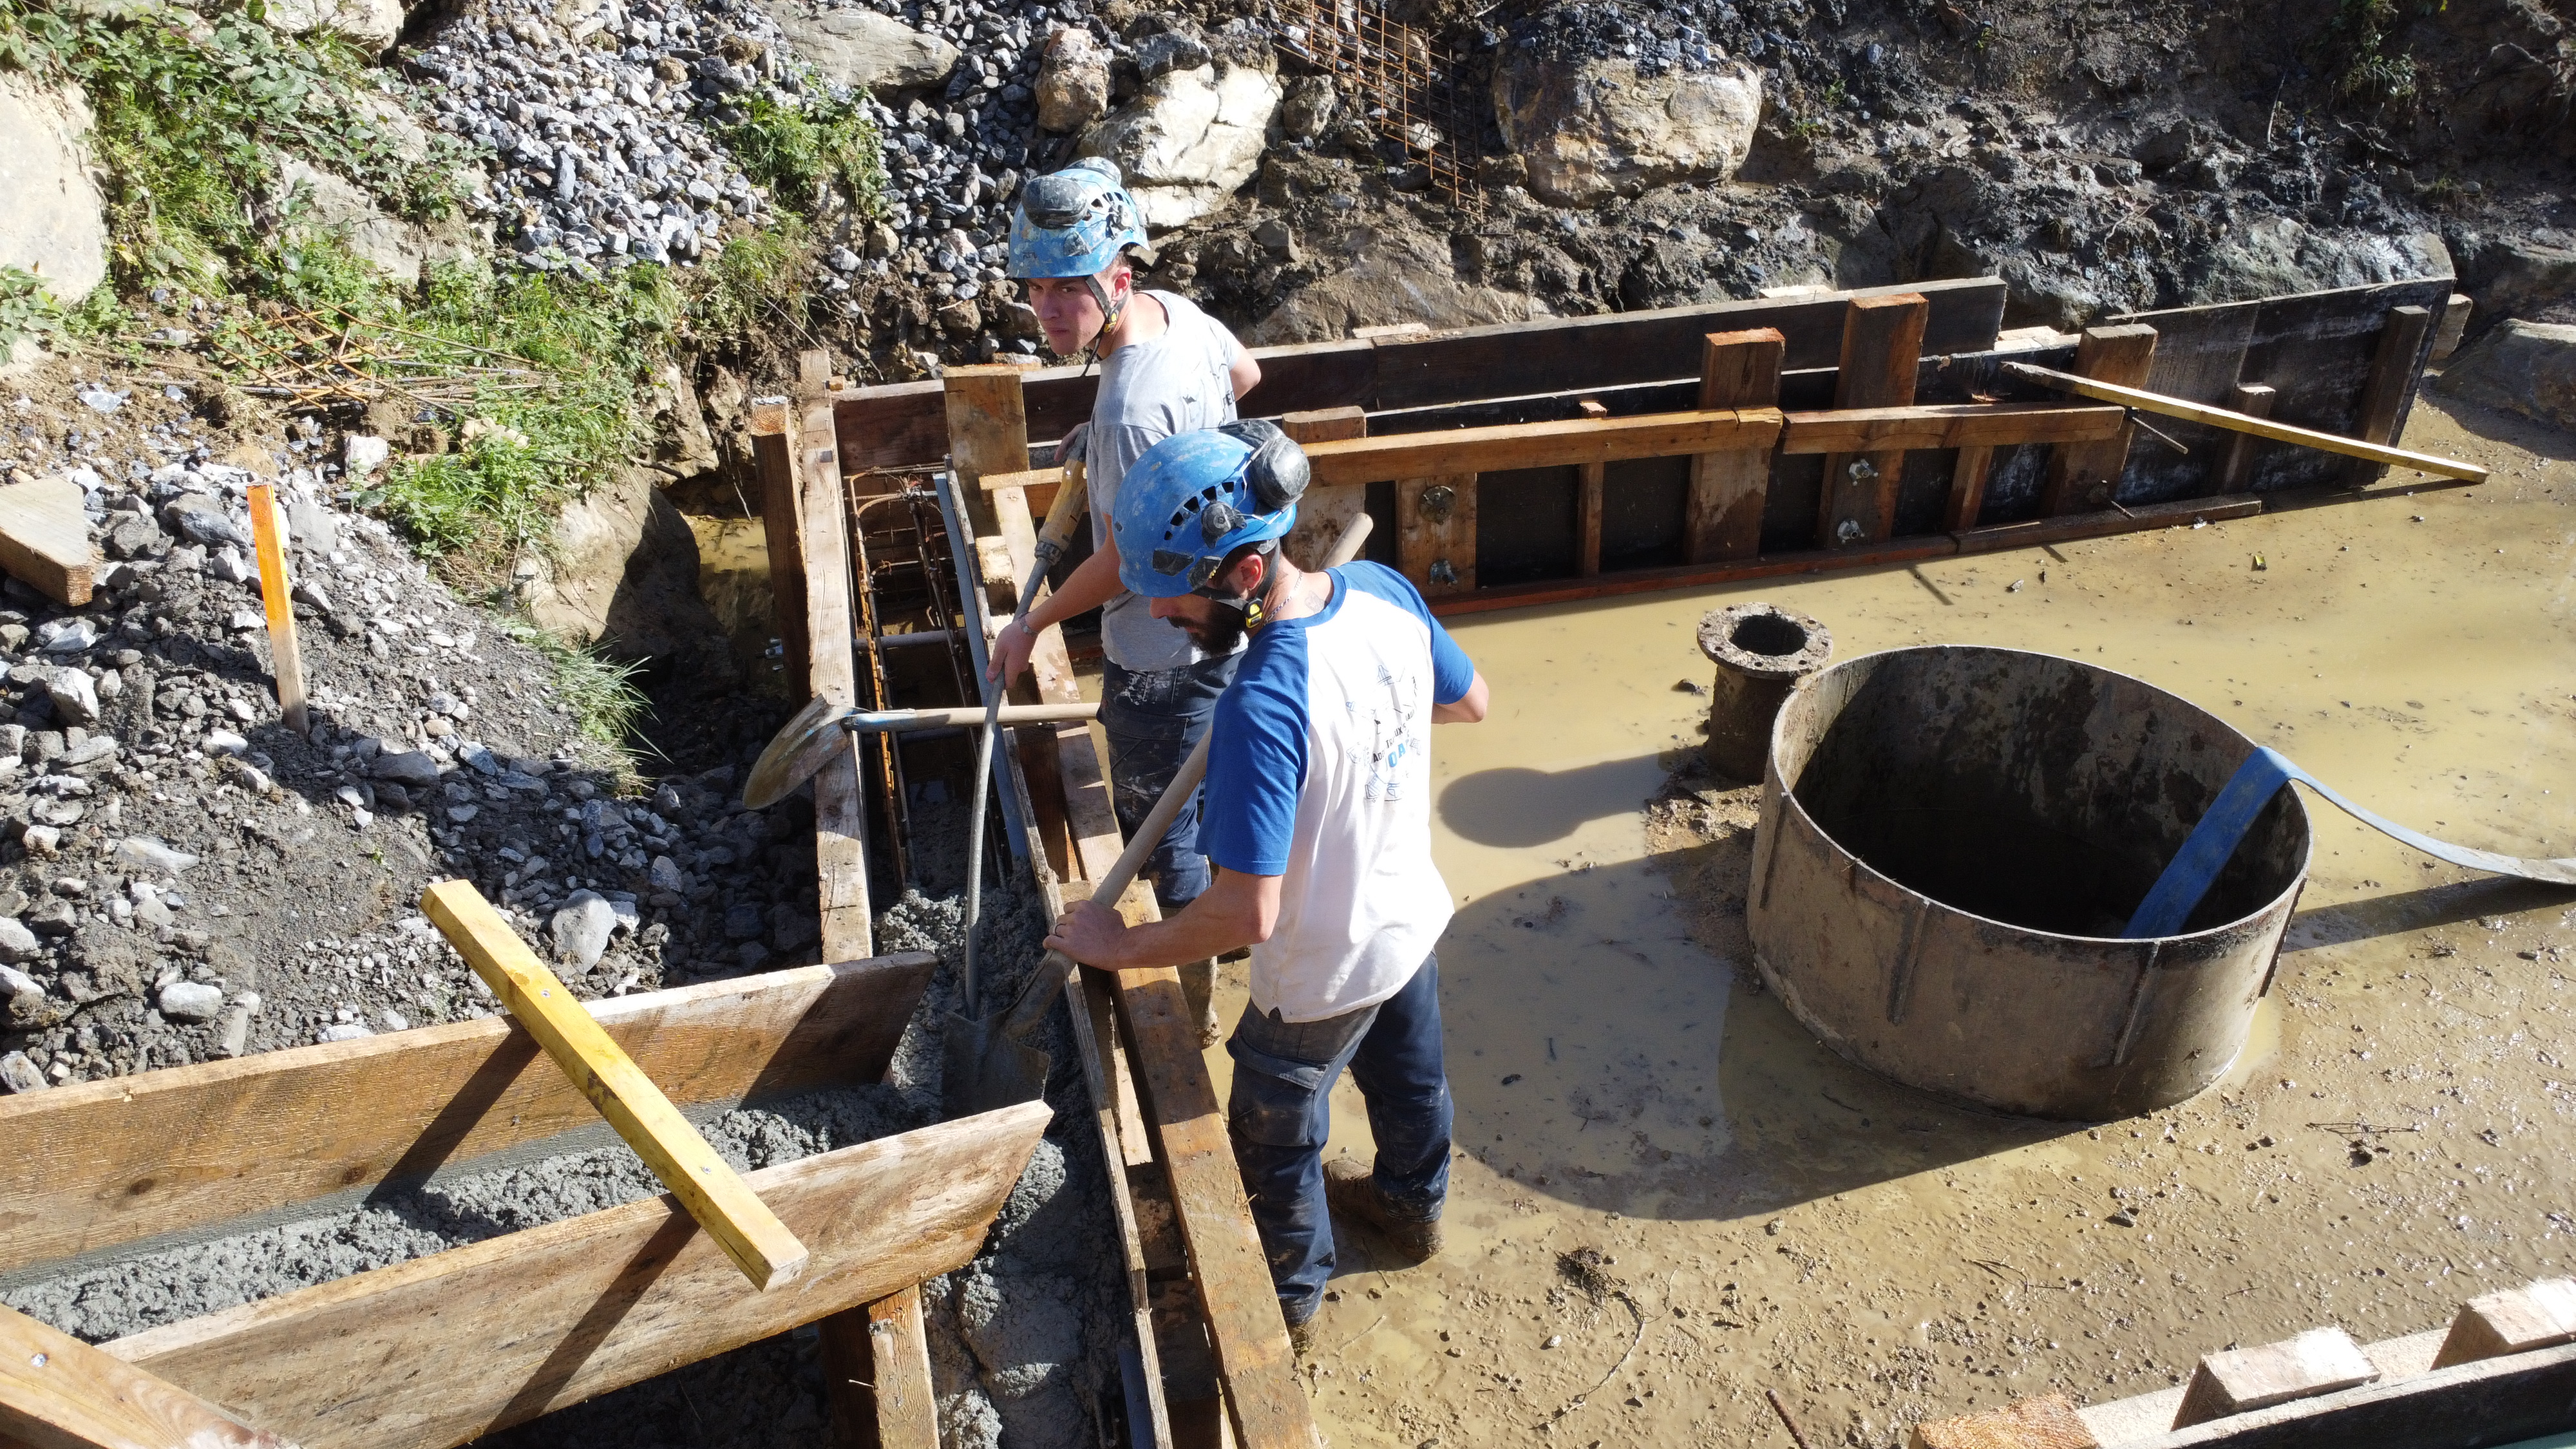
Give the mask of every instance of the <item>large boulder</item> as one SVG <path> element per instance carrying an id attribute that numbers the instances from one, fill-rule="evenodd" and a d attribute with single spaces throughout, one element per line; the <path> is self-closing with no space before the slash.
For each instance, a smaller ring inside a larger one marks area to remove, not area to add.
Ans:
<path id="1" fill-rule="evenodd" d="M 1546 314 L 1543 306 L 1521 293 L 1460 282 L 1444 240 L 1413 232 L 1384 232 L 1356 227 L 1327 250 L 1338 259 L 1331 271 L 1294 292 L 1244 334 L 1247 341 L 1259 345 L 1336 341 L 1349 336 L 1354 328 L 1418 322 L 1437 330 L 1526 321 Z"/>
<path id="2" fill-rule="evenodd" d="M 1108 54 L 1086 28 L 1069 27 L 1057 31 L 1046 47 L 1035 90 L 1039 126 L 1046 131 L 1062 134 L 1077 132 L 1101 119 L 1107 112 L 1112 88 Z"/>
<path id="3" fill-rule="evenodd" d="M 2387 235 L 2372 231 L 2312 228 L 2285 216 L 2258 219 L 2223 235 L 2188 275 L 2182 300 L 2194 306 L 2453 274 L 2452 258 L 2440 235 L 2429 231 Z"/>
<path id="4" fill-rule="evenodd" d="M 892 18 L 862 9 L 826 10 L 790 3 L 773 3 L 765 6 L 796 54 L 830 82 L 883 94 L 935 85 L 945 81 L 961 57 L 957 48 L 939 36 L 915 30 Z"/>
<path id="5" fill-rule="evenodd" d="M 2481 328 L 2497 317 L 2512 317 L 2553 322 L 2576 321 L 2576 250 L 2549 246 L 2523 237 L 2474 242 L 2462 249 L 2460 278 L 2477 301 L 2475 324 Z"/>
<path id="6" fill-rule="evenodd" d="M 380 56 L 397 42 L 405 16 L 401 0 L 269 0 L 264 13 L 268 24 L 283 33 L 300 36 L 325 33 L 342 38 L 369 56 Z"/>
<path id="7" fill-rule="evenodd" d="M 1672 69 L 1645 77 L 1629 59 L 1562 60 L 1533 52 L 1497 68 L 1492 95 L 1503 140 L 1524 159 L 1531 193 L 1556 205 L 1591 206 L 1611 196 L 1683 181 L 1725 180 L 1735 175 L 1749 153 L 1761 112 L 1760 73 L 1740 63 L 1722 62 L 1707 70 Z"/>
<path id="8" fill-rule="evenodd" d="M 290 214 L 306 225 L 342 236 L 354 255 L 406 284 L 416 282 L 433 249 L 426 232 L 385 213 L 364 190 L 343 178 L 313 166 L 290 154 L 279 159 L 280 187 L 290 199 Z"/>
<path id="9" fill-rule="evenodd" d="M 90 175 L 86 141 L 92 120 L 83 92 L 75 85 L 45 86 L 22 74 L 0 73 L 0 195 L 9 199 L 0 209 L 0 266 L 22 269 L 41 278 L 58 303 L 77 302 L 106 277 L 106 237 L 101 197 Z"/>
<path id="10" fill-rule="evenodd" d="M 2576 430 L 2576 325 L 2537 323 L 2508 318 L 2449 363 L 2440 380 L 2441 391 L 2474 403 L 2509 410 L 2561 428 Z"/>
<path id="11" fill-rule="evenodd" d="M 1166 231 L 1218 209 L 1257 172 L 1268 127 L 1282 95 L 1277 76 L 1257 67 L 1218 62 L 1187 69 L 1176 68 L 1152 79 L 1138 98 L 1081 137 L 1079 155 L 1107 157 L 1117 162 L 1149 228 Z"/>

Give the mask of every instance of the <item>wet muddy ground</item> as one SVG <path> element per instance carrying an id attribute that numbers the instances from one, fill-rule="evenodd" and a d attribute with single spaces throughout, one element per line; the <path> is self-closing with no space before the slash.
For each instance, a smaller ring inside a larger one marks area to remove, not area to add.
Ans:
<path id="1" fill-rule="evenodd" d="M 1700 772 L 1695 745 L 1707 671 L 1691 635 L 1705 609 L 1762 597 L 1823 620 L 1843 657 L 1900 644 L 1965 641 L 2078 654 L 2193 698 L 2385 815 L 2461 843 L 2525 854 L 2576 855 L 2576 438 L 2426 401 L 2405 444 L 2495 466 L 2488 486 L 2372 499 L 2218 525 L 1860 573 L 1456 621 L 1456 634 L 1494 685 L 1493 718 L 1436 736 L 1436 851 L 1459 908 L 1441 951 L 1458 1143 L 1444 1257 L 1408 1270 L 1349 1233 L 1309 1385 L 1332 1443 L 1348 1446 L 1791 1442 L 1763 1396 L 1776 1388 L 1813 1443 L 1896 1444 L 1910 1422 L 2057 1389 L 2096 1403 L 2178 1384 L 2201 1353 L 2338 1323 L 2366 1342 L 2440 1325 L 2465 1297 L 2568 1269 L 2576 1203 L 2575 896 L 2430 863 L 2324 807 L 2311 879 L 2252 1045 L 2220 1088 L 2153 1116 L 2087 1125 L 2004 1118 L 1949 1106 L 1877 1078 L 1821 1049 L 1754 977 L 1741 911 L 1756 791 Z M 1358 1098 L 1340 1087 L 1333 1151 L 1368 1151 Z"/>

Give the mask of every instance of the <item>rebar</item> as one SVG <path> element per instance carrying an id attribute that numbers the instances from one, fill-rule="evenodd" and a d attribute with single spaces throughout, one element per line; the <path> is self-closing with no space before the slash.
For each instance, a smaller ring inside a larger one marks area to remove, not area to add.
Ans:
<path id="1" fill-rule="evenodd" d="M 1440 37 L 1389 18 L 1372 0 L 1288 0 L 1282 11 L 1288 24 L 1282 47 L 1340 82 L 1346 94 L 1340 101 L 1426 173 L 1430 187 L 1453 205 L 1464 203 L 1471 188 L 1473 157 L 1482 149 L 1483 119 L 1459 81 L 1460 59 Z"/>

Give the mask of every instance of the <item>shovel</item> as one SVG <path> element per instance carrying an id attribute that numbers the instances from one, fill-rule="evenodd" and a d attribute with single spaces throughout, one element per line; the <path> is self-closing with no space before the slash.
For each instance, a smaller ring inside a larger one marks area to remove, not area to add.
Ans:
<path id="1" fill-rule="evenodd" d="M 983 707 L 914 709 L 875 711 L 844 707 L 817 696 L 783 727 L 764 750 L 747 777 L 743 793 L 745 805 L 756 810 L 774 804 L 820 771 L 834 756 L 843 733 L 895 733 L 981 725 L 987 715 Z M 1096 716 L 1098 706 L 1090 701 L 1057 704 L 1007 705 L 999 710 L 999 724 L 1014 725 L 1088 720 Z"/>
<path id="2" fill-rule="evenodd" d="M 943 1106 L 951 1119 L 1025 1102 L 1041 1095 L 1050 1065 L 1049 1057 L 1025 1039 L 1041 1025 L 1077 963 L 1059 951 L 1049 950 L 1007 1007 L 989 1017 L 975 1018 L 971 994 L 967 1014 L 950 1014 L 943 1022 Z M 1117 860 L 1093 890 L 1091 899 L 1113 908 L 1205 776 L 1210 738 L 1204 734 Z M 1334 568 L 1356 556 L 1372 525 L 1364 512 L 1352 519 L 1322 565 Z"/>

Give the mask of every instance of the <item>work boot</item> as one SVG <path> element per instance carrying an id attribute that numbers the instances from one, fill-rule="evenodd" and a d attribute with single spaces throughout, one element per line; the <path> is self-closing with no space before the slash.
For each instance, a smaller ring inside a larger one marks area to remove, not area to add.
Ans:
<path id="1" fill-rule="evenodd" d="M 1443 1243 L 1440 1221 L 1405 1218 L 1392 1213 L 1375 1183 L 1371 1164 L 1345 1156 L 1325 1163 L 1325 1194 L 1330 1208 L 1376 1228 L 1408 1262 L 1419 1264 L 1438 1254 Z"/>
<path id="2" fill-rule="evenodd" d="M 1312 1357 L 1320 1330 L 1319 1313 L 1301 1321 L 1288 1324 L 1288 1335 L 1295 1357 L 1302 1360 Z"/>

